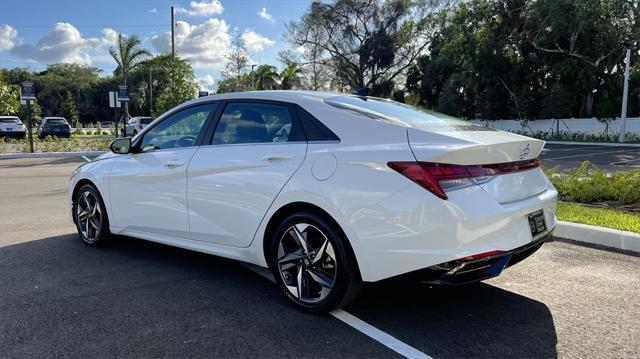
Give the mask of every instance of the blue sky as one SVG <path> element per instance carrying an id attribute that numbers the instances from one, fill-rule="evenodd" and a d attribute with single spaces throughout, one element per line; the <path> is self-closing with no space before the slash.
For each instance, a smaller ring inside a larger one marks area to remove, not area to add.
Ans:
<path id="1" fill-rule="evenodd" d="M 162 0 L 22 0 L 18 1 L 3 1 L 0 5 L 0 66 L 7 68 L 26 67 L 35 70 L 43 70 L 47 64 L 58 62 L 71 62 L 98 67 L 106 74 L 111 73 L 116 65 L 107 52 L 118 31 L 128 35 L 134 33 L 144 40 L 143 45 L 154 54 L 170 49 L 170 6 L 176 6 L 176 52 L 190 61 L 203 88 L 215 89 L 213 81 L 220 78 L 219 71 L 223 68 L 225 55 L 232 34 L 237 32 L 243 35 L 253 63 L 267 63 L 278 65 L 277 56 L 279 51 L 291 47 L 281 39 L 287 22 L 300 18 L 311 2 L 304 0 L 197 0 L 193 1 L 185 0 L 166 1 Z"/>

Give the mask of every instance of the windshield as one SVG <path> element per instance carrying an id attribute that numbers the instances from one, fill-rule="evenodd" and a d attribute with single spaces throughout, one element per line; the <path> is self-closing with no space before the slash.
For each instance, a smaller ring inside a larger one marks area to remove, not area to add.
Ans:
<path id="1" fill-rule="evenodd" d="M 61 118 L 49 118 L 51 119 L 46 119 L 46 124 L 67 124 L 66 120 Z"/>
<path id="2" fill-rule="evenodd" d="M 18 118 L 0 118 L 0 123 L 18 123 L 20 122 Z"/>
<path id="3" fill-rule="evenodd" d="M 389 100 L 377 98 L 349 96 L 335 96 L 324 99 L 324 103 L 360 115 L 379 120 L 384 120 L 406 126 L 412 126 L 424 124 L 470 125 L 468 122 L 443 114 L 415 107 Z"/>

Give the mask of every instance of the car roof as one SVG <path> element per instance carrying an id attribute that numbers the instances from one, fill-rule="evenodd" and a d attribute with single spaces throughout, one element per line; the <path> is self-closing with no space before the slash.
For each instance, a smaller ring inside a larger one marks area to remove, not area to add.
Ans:
<path id="1" fill-rule="evenodd" d="M 52 116 L 48 117 L 44 117 L 43 119 L 62 119 L 67 120 L 63 117 Z"/>
<path id="2" fill-rule="evenodd" d="M 15 116 L 0 116 L 0 118 L 4 118 L 7 119 L 5 118 L 14 119 L 19 119 L 19 117 Z"/>
<path id="3" fill-rule="evenodd" d="M 336 96 L 351 96 L 353 95 L 343 93 L 300 90 L 269 90 L 265 91 L 257 91 L 235 92 L 209 95 L 188 101 L 179 106 L 179 108 L 215 100 L 240 99 L 245 99 L 268 100 L 288 102 L 296 103 L 300 104 L 312 102 L 321 103 L 326 98 Z"/>

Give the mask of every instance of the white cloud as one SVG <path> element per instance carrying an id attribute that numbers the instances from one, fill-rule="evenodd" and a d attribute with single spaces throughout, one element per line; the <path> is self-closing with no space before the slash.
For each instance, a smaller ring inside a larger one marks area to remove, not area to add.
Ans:
<path id="1" fill-rule="evenodd" d="M 111 28 L 106 28 L 101 31 L 103 35 L 102 43 L 105 45 L 111 46 L 116 45 L 118 37 L 118 32 L 115 30 Z"/>
<path id="2" fill-rule="evenodd" d="M 190 16 L 209 16 L 218 14 L 222 13 L 224 9 L 222 5 L 219 0 L 212 0 L 208 2 L 206 0 L 201 2 L 193 1 L 190 2 L 190 8 L 188 9 L 180 7 L 175 8 L 176 13 L 184 13 Z"/>
<path id="3" fill-rule="evenodd" d="M 180 56 L 189 60 L 194 67 L 201 67 L 221 69 L 224 65 L 230 44 L 229 27 L 224 20 L 212 18 L 203 23 L 191 25 L 184 21 L 178 21 L 175 30 L 175 37 L 176 53 Z M 161 34 L 153 36 L 151 40 L 152 45 L 160 52 L 170 52 L 171 48 L 171 36 L 170 32 L 165 32 Z"/>
<path id="4" fill-rule="evenodd" d="M 269 14 L 267 11 L 266 7 L 263 7 L 259 13 L 258 13 L 260 17 L 270 22 L 275 22 L 273 15 Z"/>
<path id="5" fill-rule="evenodd" d="M 72 24 L 59 22 L 53 25 L 52 30 L 42 38 L 35 45 L 25 44 L 15 45 L 11 50 L 11 54 L 19 58 L 40 63 L 47 64 L 61 62 L 67 62 L 85 65 L 90 65 L 92 61 L 89 51 L 94 50 L 106 44 L 105 39 L 93 38 L 85 38 Z"/>
<path id="6" fill-rule="evenodd" d="M 12 49 L 15 45 L 15 39 L 17 35 L 17 31 L 9 25 L 5 24 L 0 27 L 0 51 Z"/>
<path id="7" fill-rule="evenodd" d="M 255 31 L 247 29 L 242 35 L 242 39 L 245 43 L 246 49 L 254 51 L 263 51 L 265 47 L 273 45 L 276 42 L 264 36 L 255 32 Z"/>
<path id="8" fill-rule="evenodd" d="M 158 12 L 158 9 L 154 7 L 155 8 L 150 9 L 148 12 L 148 13 L 152 13 L 154 14 Z"/>
<path id="9" fill-rule="evenodd" d="M 197 81 L 200 86 L 201 89 L 204 90 L 209 91 L 213 91 L 213 86 L 215 82 L 215 81 L 212 75 L 208 74 L 201 77 L 197 78 Z"/>

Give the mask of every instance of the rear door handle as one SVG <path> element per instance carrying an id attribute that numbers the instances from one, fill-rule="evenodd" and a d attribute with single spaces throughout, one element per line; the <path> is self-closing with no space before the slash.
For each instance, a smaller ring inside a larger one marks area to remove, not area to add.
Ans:
<path id="1" fill-rule="evenodd" d="M 273 162 L 277 162 L 294 159 L 295 155 L 278 153 L 279 154 L 274 154 L 268 155 L 262 158 L 263 161 Z"/>
<path id="2" fill-rule="evenodd" d="M 165 163 L 165 167 L 173 168 L 183 166 L 185 163 L 181 161 L 177 160 L 170 160 Z"/>

